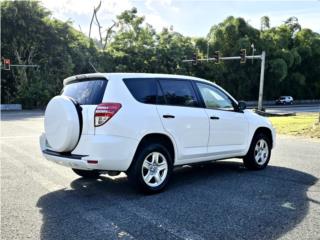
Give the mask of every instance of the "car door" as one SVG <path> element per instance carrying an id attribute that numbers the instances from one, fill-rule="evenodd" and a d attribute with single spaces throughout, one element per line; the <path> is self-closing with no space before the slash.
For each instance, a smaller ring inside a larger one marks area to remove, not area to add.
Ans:
<path id="1" fill-rule="evenodd" d="M 193 84 L 190 80 L 162 78 L 163 79 L 157 79 L 160 89 L 159 104 L 156 106 L 164 128 L 173 138 L 178 146 L 178 156 L 177 157 L 178 161 L 188 159 L 204 156 L 207 152 L 207 146 L 209 135 L 209 120 L 204 109 L 200 107 L 200 103 L 195 91 Z"/>
<path id="2" fill-rule="evenodd" d="M 247 145 L 249 124 L 243 112 L 237 111 L 234 108 L 235 104 L 228 95 L 218 88 L 213 85 L 200 82 L 196 82 L 196 84 L 204 103 L 206 112 L 210 121 L 210 131 L 208 145 L 208 153 L 225 157 L 235 156 L 243 151 Z"/>

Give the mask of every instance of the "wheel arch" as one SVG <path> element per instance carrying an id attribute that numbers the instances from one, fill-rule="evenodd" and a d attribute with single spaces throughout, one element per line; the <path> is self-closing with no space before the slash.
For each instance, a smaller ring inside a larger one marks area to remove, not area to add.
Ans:
<path id="1" fill-rule="evenodd" d="M 131 163 L 129 169 L 133 163 L 136 156 L 139 151 L 145 146 L 149 143 L 160 143 L 164 145 L 168 150 L 172 158 L 173 162 L 173 164 L 175 163 L 176 155 L 176 150 L 175 145 L 172 139 L 167 135 L 163 133 L 148 133 L 142 137 L 137 147 L 135 152 Z"/>
<path id="2" fill-rule="evenodd" d="M 267 138 L 268 136 L 271 142 L 271 148 L 273 148 L 274 141 L 271 129 L 270 129 L 267 127 L 258 127 L 255 131 L 252 137 L 252 139 L 259 133 L 263 133 L 266 134 Z M 252 142 L 252 140 L 250 141 Z"/>

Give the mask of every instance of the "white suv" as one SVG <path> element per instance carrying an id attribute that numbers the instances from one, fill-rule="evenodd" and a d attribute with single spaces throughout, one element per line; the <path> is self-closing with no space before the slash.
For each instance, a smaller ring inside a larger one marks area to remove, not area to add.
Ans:
<path id="1" fill-rule="evenodd" d="M 293 104 L 293 97 L 291 96 L 282 96 L 276 100 L 276 104 Z"/>
<path id="2" fill-rule="evenodd" d="M 220 87 L 208 81 L 194 77 L 174 75 L 133 73 L 96 73 L 70 77 L 64 80 L 64 87 L 60 96 L 54 97 L 46 107 L 44 124 L 45 132 L 40 137 L 40 144 L 43 155 L 46 159 L 71 168 L 78 175 L 89 178 L 98 178 L 100 174 L 106 173 L 114 175 L 124 171 L 133 183 L 141 189 L 148 192 L 156 192 L 161 190 L 167 185 L 174 166 L 237 157 L 243 158 L 244 164 L 248 169 L 260 170 L 266 167 L 270 159 L 271 151 L 275 144 L 275 130 L 267 119 L 245 109 L 245 103 L 236 101 L 233 97 Z"/>

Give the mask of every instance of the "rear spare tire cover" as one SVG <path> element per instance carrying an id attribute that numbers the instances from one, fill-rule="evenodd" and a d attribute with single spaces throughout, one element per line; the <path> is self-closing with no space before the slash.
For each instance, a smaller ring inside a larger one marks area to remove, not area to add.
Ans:
<path id="1" fill-rule="evenodd" d="M 81 112 L 78 112 L 77 108 L 74 102 L 69 97 L 63 96 L 55 96 L 48 104 L 45 113 L 44 126 L 47 140 L 49 144 L 52 149 L 58 152 L 69 152 L 73 150 L 76 146 L 78 142 L 81 133 L 81 129 L 80 116 Z"/>

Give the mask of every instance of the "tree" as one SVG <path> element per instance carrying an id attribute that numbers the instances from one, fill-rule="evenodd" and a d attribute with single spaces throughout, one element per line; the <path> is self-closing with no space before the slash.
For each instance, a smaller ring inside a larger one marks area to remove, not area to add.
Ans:
<path id="1" fill-rule="evenodd" d="M 293 17 L 288 18 L 285 22 L 285 26 L 286 24 L 290 29 L 292 33 L 292 36 L 294 36 L 297 32 L 301 30 L 301 26 L 298 21 L 298 18 L 293 16 Z"/>
<path id="2" fill-rule="evenodd" d="M 63 22 L 50 18 L 50 12 L 41 6 L 38 2 L 32 1 L 6 1 L 1 3 L 1 17 L 2 27 L 1 50 L 2 54 L 11 59 L 13 63 L 20 64 L 36 64 L 40 66 L 38 69 L 28 68 L 12 68 L 11 72 L 3 71 L 1 82 L 5 92 L 1 95 L 1 100 L 5 102 L 13 102 L 18 101 L 22 103 L 24 107 L 41 107 L 47 102 L 49 98 L 59 93 L 62 87 L 62 79 L 71 75 L 91 71 L 88 64 L 88 59 L 93 54 L 97 54 L 96 47 L 90 49 L 90 44 L 89 39 L 80 32 L 71 27 L 70 22 Z"/>
<path id="3" fill-rule="evenodd" d="M 266 30 L 270 28 L 270 20 L 268 16 L 265 16 L 261 17 L 261 31 L 262 31 Z"/>
<path id="4" fill-rule="evenodd" d="M 239 55 L 239 50 L 244 47 L 250 55 L 251 43 L 255 44 L 256 54 L 266 50 L 267 57 L 266 62 L 264 97 L 269 100 L 282 95 L 292 95 L 296 99 L 320 98 L 320 35 L 309 29 L 302 28 L 295 17 L 290 18 L 278 27 L 270 27 L 270 20 L 267 16 L 261 17 L 261 30 L 255 29 L 243 19 L 230 16 L 220 23 L 211 27 L 207 36 L 194 38 L 188 37 L 166 28 L 157 33 L 151 25 L 145 23 L 144 17 L 139 15 L 137 9 L 133 8 L 120 14 L 106 31 L 106 35 L 98 39 L 92 38 L 73 28 L 71 23 L 51 18 L 51 13 L 38 2 L 32 1 L 1 1 L 1 19 L 2 27 L 1 50 L 3 57 L 11 59 L 13 63 L 28 64 L 38 64 L 40 68 L 14 68 L 10 71 L 2 71 L 1 87 L 1 102 L 6 103 L 21 102 L 24 107 L 43 107 L 52 96 L 59 94 L 62 87 L 62 80 L 71 75 L 86 73 L 94 71 L 92 64 L 99 72 L 123 72 L 127 71 L 138 72 L 152 72 L 176 74 L 186 74 L 204 78 L 217 83 L 226 89 L 238 99 L 251 100 L 257 99 L 259 86 L 260 66 L 260 61 L 249 61 L 245 64 L 241 64 L 237 61 L 214 64 L 210 62 L 204 62 L 195 66 L 181 61 L 185 59 L 191 59 L 194 53 L 201 57 L 206 57 L 209 44 L 209 57 L 212 57 L 214 51 L 220 51 L 221 56 L 232 56 Z M 95 8 L 95 16 L 99 9 L 99 5 Z"/>

